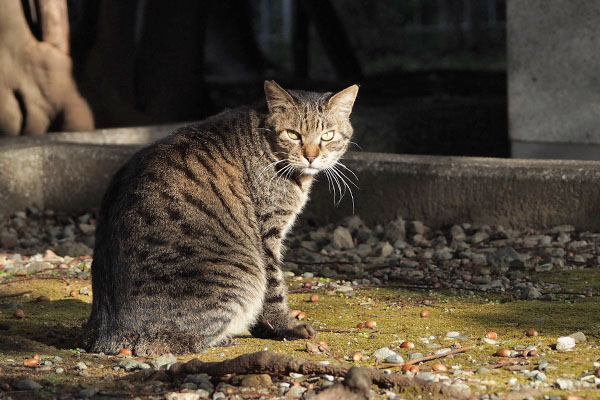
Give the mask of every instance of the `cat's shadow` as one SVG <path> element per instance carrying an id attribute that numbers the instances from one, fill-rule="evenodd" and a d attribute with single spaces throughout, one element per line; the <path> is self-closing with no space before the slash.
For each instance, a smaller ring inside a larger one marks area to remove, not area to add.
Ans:
<path id="1" fill-rule="evenodd" d="M 5 352 L 35 351 L 37 347 L 34 342 L 61 350 L 77 348 L 80 344 L 83 331 L 81 324 L 86 321 L 91 309 L 91 304 L 75 299 L 62 299 L 44 303 L 43 313 L 52 317 L 50 322 L 46 316 L 39 318 L 35 315 L 29 316 L 21 320 L 14 320 L 8 321 L 9 330 L 0 331 L 0 339 L 3 335 L 8 340 L 0 340 L 0 353 Z M 34 347 L 25 349 L 24 345 Z"/>

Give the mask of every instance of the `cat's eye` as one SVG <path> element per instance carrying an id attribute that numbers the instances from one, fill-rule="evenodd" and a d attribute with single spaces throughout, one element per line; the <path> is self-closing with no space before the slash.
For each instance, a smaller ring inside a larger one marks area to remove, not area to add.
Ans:
<path id="1" fill-rule="evenodd" d="M 300 135 L 296 132 L 291 130 L 286 130 L 287 133 L 289 138 L 293 140 L 298 140 L 300 139 Z"/>
<path id="2" fill-rule="evenodd" d="M 329 141 L 333 139 L 334 135 L 334 131 L 332 130 L 325 133 L 321 136 L 321 139 L 324 141 Z"/>

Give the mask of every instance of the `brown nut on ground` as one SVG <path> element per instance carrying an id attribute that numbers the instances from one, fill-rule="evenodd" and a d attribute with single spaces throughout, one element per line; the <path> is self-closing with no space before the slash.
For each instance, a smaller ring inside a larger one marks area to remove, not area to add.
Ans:
<path id="1" fill-rule="evenodd" d="M 498 337 L 497 333 L 492 331 L 488 331 L 485 335 L 485 337 L 492 340 L 496 340 Z"/>
<path id="2" fill-rule="evenodd" d="M 301 311 L 302 313 L 302 311 L 298 309 L 295 309 L 290 311 L 290 316 L 291 314 L 292 318 L 296 318 Z"/>
<path id="3" fill-rule="evenodd" d="M 420 317 L 424 318 L 428 318 L 430 315 L 429 311 L 427 310 L 422 310 L 420 313 Z"/>
<path id="4" fill-rule="evenodd" d="M 415 347 L 414 343 L 409 341 L 406 341 L 402 342 L 400 347 L 403 348 L 411 349 Z"/>
<path id="5" fill-rule="evenodd" d="M 497 356 L 504 357 L 510 357 L 511 351 L 507 349 L 499 349 L 496 353 Z"/>
<path id="6" fill-rule="evenodd" d="M 537 330 L 533 329 L 528 329 L 525 334 L 530 337 L 534 337 L 538 336 L 538 334 Z"/>
<path id="7" fill-rule="evenodd" d="M 23 310 L 21 309 L 15 309 L 14 313 L 13 311 L 13 316 L 16 318 L 21 319 L 25 317 L 25 314 Z"/>
<path id="8" fill-rule="evenodd" d="M 352 354 L 352 359 L 355 361 L 361 361 L 363 357 L 362 353 L 359 351 L 356 352 Z"/>
<path id="9" fill-rule="evenodd" d="M 29 367 L 34 367 L 38 365 L 39 364 L 39 360 L 35 358 L 32 358 L 25 360 L 23 363 L 24 366 Z"/>
<path id="10" fill-rule="evenodd" d="M 366 327 L 370 329 L 374 329 L 377 325 L 376 321 L 372 320 L 370 320 L 365 322 L 365 327 Z"/>
<path id="11" fill-rule="evenodd" d="M 310 302 L 318 302 L 319 300 L 319 296 L 316 294 L 312 294 L 310 297 Z"/>
<path id="12" fill-rule="evenodd" d="M 432 370 L 436 372 L 445 372 L 447 371 L 447 367 L 444 364 L 440 363 L 434 363 L 432 366 Z"/>
<path id="13" fill-rule="evenodd" d="M 295 317 L 299 320 L 302 320 L 306 318 L 307 316 L 306 312 L 302 311 Z"/>
<path id="14" fill-rule="evenodd" d="M 126 348 L 122 348 L 120 351 L 120 355 L 131 357 L 132 355 L 132 351 L 130 349 Z"/>
<path id="15" fill-rule="evenodd" d="M 36 297 L 36 302 L 49 302 L 51 299 L 47 296 L 43 295 Z"/>
<path id="16" fill-rule="evenodd" d="M 366 328 L 365 327 L 365 323 L 361 322 L 357 324 L 357 328 L 360 329 Z"/>

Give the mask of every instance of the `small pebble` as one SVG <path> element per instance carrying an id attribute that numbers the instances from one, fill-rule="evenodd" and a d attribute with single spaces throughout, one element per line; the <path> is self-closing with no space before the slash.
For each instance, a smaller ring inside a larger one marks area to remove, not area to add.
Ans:
<path id="1" fill-rule="evenodd" d="M 572 337 L 559 337 L 557 340 L 556 349 L 560 351 L 564 351 L 572 349 L 576 346 L 575 338 L 574 340 Z"/>
<path id="2" fill-rule="evenodd" d="M 426 372 L 422 372 L 415 375 L 416 378 L 426 381 L 432 381 L 435 379 L 435 375 L 432 373 Z"/>
<path id="3" fill-rule="evenodd" d="M 15 389 L 20 390 L 38 390 L 43 388 L 43 386 L 37 382 L 29 379 L 24 379 L 17 381 L 14 385 Z"/>

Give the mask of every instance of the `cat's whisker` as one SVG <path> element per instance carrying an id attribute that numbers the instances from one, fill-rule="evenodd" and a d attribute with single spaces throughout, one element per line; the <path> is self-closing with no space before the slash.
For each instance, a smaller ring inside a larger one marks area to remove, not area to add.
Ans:
<path id="1" fill-rule="evenodd" d="M 289 164 L 287 165 L 278 171 L 277 171 L 276 175 L 278 175 L 277 179 L 275 181 L 273 190 L 272 194 L 274 194 L 276 192 L 279 185 L 281 179 L 287 171 L 288 171 L 294 168 L 292 164 Z"/>
<path id="2" fill-rule="evenodd" d="M 272 166 L 275 166 L 280 163 L 286 161 L 290 161 L 287 159 L 283 159 L 271 163 L 264 167 L 262 171 L 258 174 L 257 178 L 260 182 L 261 178 L 266 171 L 267 173 L 268 168 Z"/>
<path id="3" fill-rule="evenodd" d="M 332 192 L 333 192 L 333 203 L 335 207 L 336 201 L 336 194 L 335 187 L 332 180 L 330 172 L 326 169 L 324 171 L 328 180 L 329 191 Z"/>
<path id="4" fill-rule="evenodd" d="M 289 179 L 290 175 L 295 172 L 295 167 L 292 166 L 286 174 L 285 179 Z M 288 191 L 286 190 L 285 193 L 284 198 L 287 202 L 287 195 Z"/>
<path id="5" fill-rule="evenodd" d="M 360 188 L 352 181 L 352 180 L 336 167 L 336 165 L 333 165 L 331 168 L 339 174 L 354 186 L 358 189 Z"/>
<path id="6" fill-rule="evenodd" d="M 339 175 L 341 171 L 337 170 L 334 165 L 332 168 L 332 172 L 337 175 L 345 186 L 344 195 L 347 188 L 348 192 L 349 191 L 351 198 L 352 201 L 353 215 L 355 206 L 354 203 L 354 199 L 351 187 L 350 187 L 346 181 L 342 176 L 344 174 L 340 175 Z M 346 179 L 348 179 L 347 176 Z"/>
<path id="7" fill-rule="evenodd" d="M 358 143 L 351 141 L 347 142 L 350 144 L 352 144 L 356 146 L 361 150 L 363 150 L 363 149 Z"/>
<path id="8" fill-rule="evenodd" d="M 342 191 L 342 187 L 339 180 L 337 175 L 334 170 L 330 168 L 330 172 L 332 172 L 332 174 L 331 176 L 337 185 L 339 191 L 340 197 L 336 205 L 336 206 L 339 205 L 345 194 L 345 189 L 343 193 Z"/>
<path id="9" fill-rule="evenodd" d="M 359 180 L 356 174 L 349 168 L 345 165 L 339 161 L 338 162 L 337 160 L 336 165 L 339 165 L 352 174 L 357 181 Z"/>

